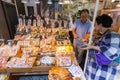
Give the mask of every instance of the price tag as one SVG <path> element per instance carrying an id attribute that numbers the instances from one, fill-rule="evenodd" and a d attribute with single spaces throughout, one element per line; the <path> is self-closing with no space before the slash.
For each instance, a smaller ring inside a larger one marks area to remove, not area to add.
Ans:
<path id="1" fill-rule="evenodd" d="M 81 80 L 86 80 L 83 72 L 80 66 L 76 66 L 74 63 L 69 69 L 69 70 L 74 77 L 79 77 L 83 79 Z"/>

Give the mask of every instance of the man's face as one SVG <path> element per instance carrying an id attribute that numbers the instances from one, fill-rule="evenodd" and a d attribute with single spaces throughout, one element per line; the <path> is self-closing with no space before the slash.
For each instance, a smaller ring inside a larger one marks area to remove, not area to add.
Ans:
<path id="1" fill-rule="evenodd" d="M 80 18 L 83 24 L 84 23 L 87 21 L 88 17 L 88 13 L 86 12 L 82 12 L 80 16 Z"/>

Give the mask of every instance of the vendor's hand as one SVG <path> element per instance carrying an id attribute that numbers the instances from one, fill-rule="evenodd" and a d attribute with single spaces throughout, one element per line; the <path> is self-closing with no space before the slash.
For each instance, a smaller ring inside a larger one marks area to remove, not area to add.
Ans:
<path id="1" fill-rule="evenodd" d="M 77 39 L 78 38 L 77 35 L 74 35 L 74 38 Z"/>
<path id="2" fill-rule="evenodd" d="M 86 39 L 82 39 L 79 41 L 83 42 L 87 42 L 87 40 Z"/>

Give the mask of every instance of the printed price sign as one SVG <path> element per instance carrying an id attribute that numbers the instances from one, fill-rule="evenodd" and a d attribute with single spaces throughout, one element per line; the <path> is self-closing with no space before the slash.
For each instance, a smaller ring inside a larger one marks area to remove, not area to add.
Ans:
<path id="1" fill-rule="evenodd" d="M 83 72 L 80 66 L 76 66 L 74 63 L 69 69 L 69 70 L 74 77 L 79 77 L 83 79 L 81 80 L 86 80 Z"/>

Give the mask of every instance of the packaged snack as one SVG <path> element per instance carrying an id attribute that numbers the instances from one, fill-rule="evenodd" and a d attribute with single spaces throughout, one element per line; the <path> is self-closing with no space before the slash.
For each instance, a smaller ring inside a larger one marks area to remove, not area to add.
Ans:
<path id="1" fill-rule="evenodd" d="M 20 56 L 21 54 L 20 46 L 16 45 L 14 46 L 12 46 L 11 51 L 10 53 L 9 51 L 9 56 L 18 56 L 16 55 Z"/>
<path id="2" fill-rule="evenodd" d="M 70 56 L 58 56 L 56 59 L 56 66 L 61 66 L 66 67 L 71 66 L 72 62 L 72 60 Z"/>
<path id="3" fill-rule="evenodd" d="M 70 45 L 62 46 L 64 45 L 60 46 L 57 46 L 56 48 L 56 52 L 74 52 L 73 47 Z"/>
<path id="4" fill-rule="evenodd" d="M 17 46 L 10 46 L 6 45 L 0 48 L 0 56 L 15 56 L 20 53 L 20 47 L 16 45 Z"/>
<path id="5" fill-rule="evenodd" d="M 30 40 L 24 40 L 23 46 L 30 46 Z"/>
<path id="6" fill-rule="evenodd" d="M 7 62 L 6 67 L 11 68 L 15 68 L 17 63 L 20 59 L 20 57 L 13 57 Z"/>
<path id="7" fill-rule="evenodd" d="M 10 62 L 9 60 L 6 66 L 10 68 L 23 68 L 32 67 L 34 65 L 36 58 L 37 57 L 21 57 L 23 58 L 18 57 L 14 57 L 10 59 Z"/>
<path id="8" fill-rule="evenodd" d="M 55 64 L 55 58 L 53 57 L 45 56 L 41 58 L 40 61 L 41 65 L 46 66 L 51 66 Z"/>
<path id="9" fill-rule="evenodd" d="M 37 57 L 23 57 L 17 62 L 16 67 L 19 68 L 25 68 L 32 67 L 34 65 L 36 58 Z"/>
<path id="10" fill-rule="evenodd" d="M 38 38 L 33 38 L 31 39 L 30 40 L 30 45 L 35 46 L 40 46 L 40 39 Z"/>
<path id="11" fill-rule="evenodd" d="M 68 70 L 68 69 L 60 67 L 54 67 L 50 70 L 49 71 L 49 75 L 48 76 L 49 80 L 73 80 L 72 75 Z"/>
<path id="12" fill-rule="evenodd" d="M 24 45 L 24 41 L 18 41 L 17 44 L 19 46 L 23 46 Z"/>
<path id="13" fill-rule="evenodd" d="M 6 68 L 7 60 L 8 62 L 9 57 L 0 57 L 0 68 Z"/>

